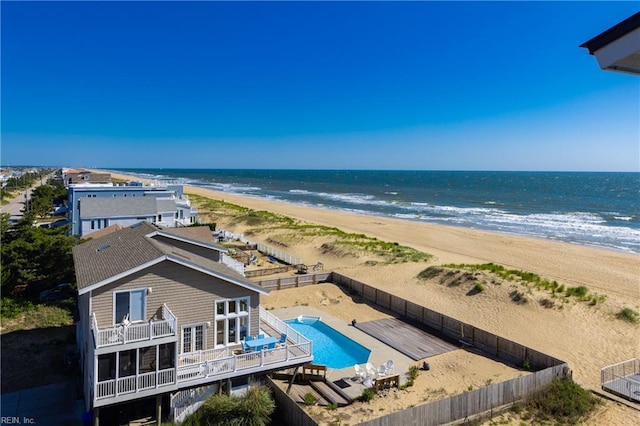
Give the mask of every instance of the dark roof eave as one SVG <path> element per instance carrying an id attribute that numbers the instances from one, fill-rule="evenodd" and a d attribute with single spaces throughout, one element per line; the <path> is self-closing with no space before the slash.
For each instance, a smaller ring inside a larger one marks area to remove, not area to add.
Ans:
<path id="1" fill-rule="evenodd" d="M 640 27 L 640 11 L 610 28 L 598 35 L 580 45 L 579 47 L 588 49 L 590 54 L 593 55 L 598 50 L 616 40 Z"/>

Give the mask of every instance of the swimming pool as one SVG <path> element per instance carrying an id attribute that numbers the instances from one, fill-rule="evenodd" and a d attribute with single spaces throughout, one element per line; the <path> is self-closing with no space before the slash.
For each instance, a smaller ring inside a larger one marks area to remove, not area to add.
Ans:
<path id="1" fill-rule="evenodd" d="M 300 317 L 284 321 L 291 327 L 313 342 L 313 346 L 314 364 L 319 364 L 338 369 L 350 367 L 356 364 L 362 364 L 368 361 L 370 350 L 322 322 L 319 318 L 305 317 Z"/>

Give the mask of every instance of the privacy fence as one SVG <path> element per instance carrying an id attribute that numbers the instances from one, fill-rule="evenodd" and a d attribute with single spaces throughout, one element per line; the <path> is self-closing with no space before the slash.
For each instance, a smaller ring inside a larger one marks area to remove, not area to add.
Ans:
<path id="1" fill-rule="evenodd" d="M 397 316 L 424 328 L 433 330 L 466 346 L 472 346 L 503 361 L 530 369 L 532 373 L 500 383 L 495 383 L 479 389 L 437 401 L 427 403 L 362 423 L 361 426 L 383 426 L 399 424 L 436 425 L 456 421 L 512 403 L 527 396 L 541 386 L 550 382 L 556 377 L 567 375 L 569 371 L 567 364 L 563 361 L 510 340 L 499 336 L 407 300 L 335 272 L 326 272 L 321 274 L 314 274 L 261 281 L 260 285 L 268 289 L 282 289 L 325 282 L 329 282 L 342 287 L 350 294 L 361 296 L 365 301 L 392 312 Z M 303 410 L 295 404 L 298 410 Z"/>

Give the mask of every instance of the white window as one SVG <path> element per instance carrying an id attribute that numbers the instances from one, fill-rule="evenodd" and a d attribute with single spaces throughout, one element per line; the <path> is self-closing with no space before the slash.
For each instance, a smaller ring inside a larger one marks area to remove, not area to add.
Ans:
<path id="1" fill-rule="evenodd" d="M 128 319 L 131 321 L 144 321 L 145 317 L 145 305 L 146 289 L 141 289 L 139 290 L 123 291 L 114 293 L 114 325 L 122 322 L 123 318 L 128 315 Z"/>
<path id="2" fill-rule="evenodd" d="M 197 325 L 190 325 L 182 327 L 182 353 L 188 353 L 203 350 L 205 349 L 205 328 L 204 324 L 199 324 Z"/>
<path id="3" fill-rule="evenodd" d="M 236 299 L 221 300 L 215 302 L 215 312 L 214 310 L 215 326 L 214 333 L 216 346 L 224 346 L 239 343 L 247 335 L 249 328 L 249 298 L 238 298 Z"/>

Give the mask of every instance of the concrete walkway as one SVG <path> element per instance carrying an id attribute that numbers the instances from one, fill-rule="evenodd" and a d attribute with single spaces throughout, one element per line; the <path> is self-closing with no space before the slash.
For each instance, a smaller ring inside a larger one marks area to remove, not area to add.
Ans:
<path id="1" fill-rule="evenodd" d="M 0 424 L 15 424 L 60 425 L 82 425 L 83 404 L 82 399 L 77 399 L 76 385 L 72 380 L 61 383 L 27 389 L 1 395 L 1 415 Z"/>

